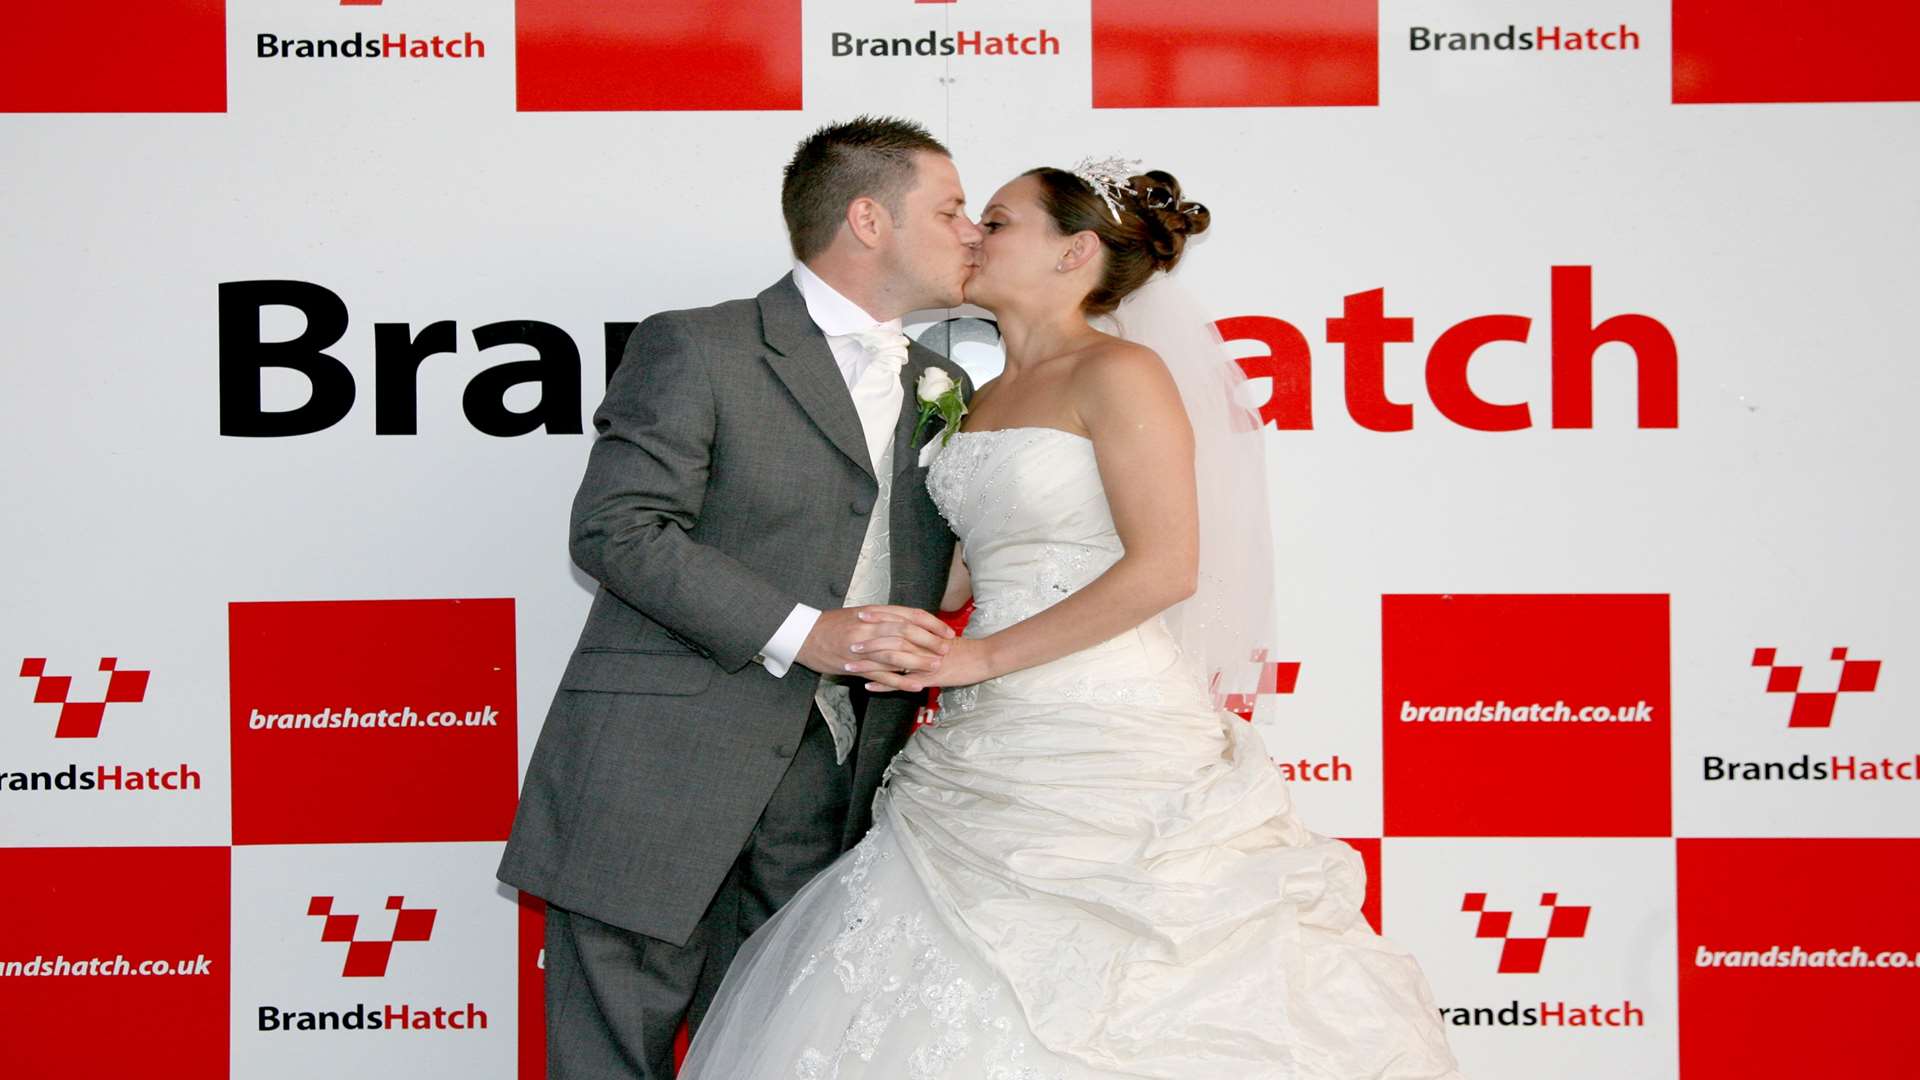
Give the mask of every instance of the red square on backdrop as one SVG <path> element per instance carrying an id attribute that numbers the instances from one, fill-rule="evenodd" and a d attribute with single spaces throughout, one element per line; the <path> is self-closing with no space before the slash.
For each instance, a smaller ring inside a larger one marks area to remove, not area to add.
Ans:
<path id="1" fill-rule="evenodd" d="M 1913 961 L 1920 955 L 1920 839 L 1677 839 L 1678 967 L 1680 1074 L 1690 1080 L 1741 1080 L 1780 1076 L 1892 1077 L 1912 1074 L 1920 1043 L 1911 1021 L 1920 973 Z M 1729 966 L 1720 953 L 1774 954 L 1835 950 L 1852 960 L 1856 946 L 1869 961 L 1861 966 Z"/>
<path id="2" fill-rule="evenodd" d="M 1920 6 L 1909 0 L 1861 0 L 1839 7 L 1819 0 L 1673 0 L 1672 101 L 1683 104 L 1920 101 L 1920 64 L 1914 63 L 1912 43 L 1920 38 Z"/>
<path id="3" fill-rule="evenodd" d="M 1367 922 L 1377 934 L 1382 932 L 1381 913 L 1382 884 L 1381 879 L 1381 840 L 1377 837 L 1365 838 L 1340 838 L 1360 854 L 1366 870 L 1367 880 L 1362 912 Z"/>
<path id="4" fill-rule="evenodd" d="M 1151 0 L 1092 0 L 1092 105 L 1097 108 L 1378 105 L 1378 12 L 1376 0 L 1304 0 L 1281 4 L 1172 4 Z"/>
<path id="5" fill-rule="evenodd" d="M 8 883 L 0 898 L 0 969 L 0 1013 L 10 1034 L 1 1058 L 7 1076 L 85 1080 L 157 1075 L 225 1078 L 229 1073 L 230 915 L 230 850 L 226 848 L 0 848 L 0 878 Z M 70 974 L 57 966 L 79 963 L 91 970 L 101 974 Z M 137 973 L 143 964 L 167 964 L 166 973 Z"/>
<path id="6" fill-rule="evenodd" d="M 236 844 L 505 840 L 518 794 L 514 610 L 511 599 L 233 603 L 230 608 L 233 835 Z"/>
<path id="7" fill-rule="evenodd" d="M 518 0 L 516 5 L 517 97 L 519 111 L 796 110 L 802 106 L 801 3 L 797 0 L 639 0 L 611 4 L 582 0 Z"/>
<path id="8" fill-rule="evenodd" d="M 92 0 L 60 0 L 10 5 L 4 34 L 0 34 L 0 112 L 112 112 L 143 113 L 224 112 L 226 107 L 226 43 L 225 6 L 222 0 L 145 0 L 141 3 L 103 3 Z"/>
<path id="9" fill-rule="evenodd" d="M 1669 601 L 1665 595 L 1451 595 L 1388 595 L 1382 599 L 1384 824 L 1388 836 L 1665 836 L 1671 833 Z M 1583 722 L 1577 718 L 1589 708 L 1636 717 L 1634 722 Z M 1555 720 L 1515 720 L 1518 710 Z"/>
<path id="10" fill-rule="evenodd" d="M 518 894 L 518 945 L 516 953 L 518 1013 L 517 1050 L 517 1080 L 544 1080 L 546 1075 L 544 997 L 544 937 L 545 903 L 539 898 L 523 892 Z"/>

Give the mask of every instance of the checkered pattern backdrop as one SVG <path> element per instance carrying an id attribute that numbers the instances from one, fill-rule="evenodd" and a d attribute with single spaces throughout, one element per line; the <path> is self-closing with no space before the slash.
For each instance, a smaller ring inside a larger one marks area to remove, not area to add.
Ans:
<path id="1" fill-rule="evenodd" d="M 610 359 L 647 313 L 756 292 L 785 269 L 776 176 L 797 137 L 863 110 L 917 116 L 952 146 L 975 206 L 1022 168 L 1118 151 L 1176 173 L 1215 218 L 1181 273 L 1217 310 L 1267 421 L 1283 617 L 1236 675 L 1234 710 L 1261 731 L 1311 827 L 1350 840 L 1371 872 L 1367 917 L 1422 958 L 1470 1077 L 1906 1077 L 1920 1048 L 1907 1017 L 1920 999 L 1920 739 L 1914 725 L 1910 466 L 1920 148 L 1914 7 L 1783 0 L 1322 0 L 1285 4 L 852 0 L 573 3 L 568 0 L 160 0 L 14 5 L 0 40 L 7 353 L 0 407 L 11 511 L 0 528 L 0 652 L 19 672 L 0 706 L 0 995 L 10 1076 L 539 1076 L 540 909 L 492 882 L 525 757 L 591 594 L 564 554 L 564 522 Z M 983 377 L 998 363 L 991 345 L 964 340 L 955 357 Z"/>

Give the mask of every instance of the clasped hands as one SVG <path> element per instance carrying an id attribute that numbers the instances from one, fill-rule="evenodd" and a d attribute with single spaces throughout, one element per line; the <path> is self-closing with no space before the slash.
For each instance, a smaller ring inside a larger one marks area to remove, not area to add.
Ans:
<path id="1" fill-rule="evenodd" d="M 867 678 L 866 689 L 877 692 L 892 690 L 917 692 L 931 686 L 966 685 L 988 677 L 985 650 L 980 641 L 960 638 L 954 630 L 930 612 L 896 605 L 868 605 L 823 611 L 795 656 L 798 663 L 824 675 L 857 674 Z"/>

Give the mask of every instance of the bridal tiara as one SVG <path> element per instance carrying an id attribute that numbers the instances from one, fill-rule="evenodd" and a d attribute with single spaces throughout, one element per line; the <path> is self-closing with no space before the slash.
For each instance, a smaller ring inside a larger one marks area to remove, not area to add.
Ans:
<path id="1" fill-rule="evenodd" d="M 1121 222 L 1119 199 L 1123 192 L 1133 192 L 1131 178 L 1141 172 L 1141 160 L 1115 156 L 1097 159 L 1090 156 L 1083 158 L 1068 171 L 1092 188 L 1103 200 L 1117 225 Z M 1178 208 L 1172 190 L 1156 185 L 1145 193 L 1134 192 L 1148 209 L 1175 209 L 1190 216 L 1194 210 Z"/>
<path id="2" fill-rule="evenodd" d="M 1091 187 L 1104 201 L 1117 225 L 1121 220 L 1118 199 L 1122 191 L 1127 188 L 1130 177 L 1138 172 L 1141 162 L 1137 159 L 1127 159 L 1116 156 L 1098 159 L 1089 156 L 1074 165 L 1069 171 Z"/>

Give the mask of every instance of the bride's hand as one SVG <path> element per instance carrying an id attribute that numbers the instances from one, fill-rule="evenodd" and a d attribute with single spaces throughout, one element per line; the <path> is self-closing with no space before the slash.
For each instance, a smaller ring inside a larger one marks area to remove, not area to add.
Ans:
<path id="1" fill-rule="evenodd" d="M 981 682 L 994 674 L 989 665 L 989 649 L 984 640 L 960 637 L 947 642 L 950 651 L 941 659 L 939 668 L 933 671 L 903 672 L 880 670 L 878 665 L 864 663 L 850 666 L 867 669 L 859 673 L 867 675 L 866 689 L 875 692 L 898 691 L 919 692 L 929 687 L 960 686 Z"/>

